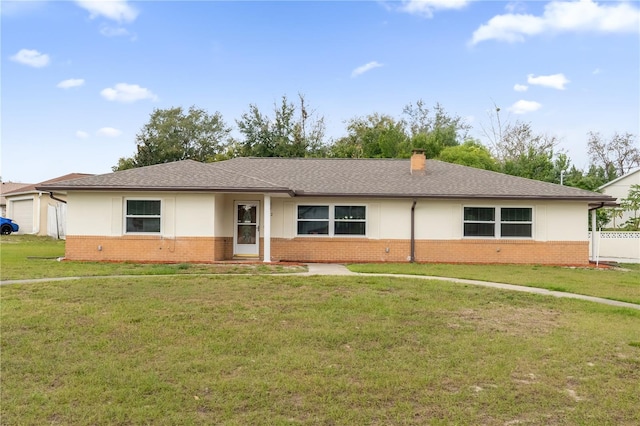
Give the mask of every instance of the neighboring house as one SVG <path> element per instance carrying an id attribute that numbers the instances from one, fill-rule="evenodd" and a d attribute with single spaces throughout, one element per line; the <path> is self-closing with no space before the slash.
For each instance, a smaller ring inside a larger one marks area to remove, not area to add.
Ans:
<path id="1" fill-rule="evenodd" d="M 0 197 L 0 217 L 7 217 L 6 203 L 6 199 L 4 195 L 8 192 L 11 192 L 25 186 L 31 185 L 27 183 L 3 182 L 1 182 Z"/>
<path id="2" fill-rule="evenodd" d="M 587 211 L 613 201 L 608 195 L 432 160 L 425 160 L 424 154 L 416 151 L 410 160 L 392 159 L 324 159 L 240 158 L 205 164 L 189 160 L 163 164 L 38 186 L 38 190 L 68 193 L 68 222 L 66 258 L 72 260 L 158 262 L 207 262 L 237 259 L 261 259 L 265 261 L 336 262 L 448 262 L 471 263 L 588 264 Z"/>
<path id="3" fill-rule="evenodd" d="M 91 176 L 90 174 L 72 173 L 36 184 L 26 185 L 3 194 L 7 201 L 7 215 L 20 226 L 19 234 L 34 234 L 44 236 L 48 235 L 57 238 L 64 238 L 65 231 L 66 201 L 66 194 L 54 194 L 49 191 L 43 191 L 35 188 L 40 185 L 49 184 L 61 181 L 66 181 Z"/>
<path id="4" fill-rule="evenodd" d="M 627 198 L 632 185 L 640 185 L 640 168 L 630 172 L 625 175 L 605 184 L 597 189 L 604 194 L 609 195 L 615 198 L 617 203 L 620 204 L 623 198 Z M 632 213 L 617 209 L 616 211 L 621 215 L 614 217 L 604 228 L 622 227 L 627 220 L 632 216 Z"/>

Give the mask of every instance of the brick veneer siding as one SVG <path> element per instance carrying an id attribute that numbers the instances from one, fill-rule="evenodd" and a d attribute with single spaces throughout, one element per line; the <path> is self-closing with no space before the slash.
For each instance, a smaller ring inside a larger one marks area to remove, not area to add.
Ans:
<path id="1" fill-rule="evenodd" d="M 131 236 L 113 237 L 91 236 L 74 236 L 68 235 L 66 239 L 66 249 L 65 258 L 69 260 L 96 261 L 166 262 L 208 262 L 225 260 L 231 258 L 233 249 L 233 239 L 222 237 L 182 237 L 170 238 L 154 236 Z"/>
<path id="2" fill-rule="evenodd" d="M 415 240 L 415 258 L 416 262 L 469 263 L 545 264 L 587 265 L 589 261 L 588 241 L 548 242 L 541 242 L 526 240 L 468 240 Z M 409 260 L 410 252 L 410 240 L 373 240 L 350 238 L 297 238 L 295 239 L 271 239 L 272 260 L 310 262 L 405 262 Z"/>
<path id="3" fill-rule="evenodd" d="M 66 236 L 66 258 L 70 260 L 99 261 L 166 262 L 208 262 L 233 259 L 233 239 L 229 237 L 187 237 L 165 238 L 154 236 L 133 236 L 111 237 L 89 236 Z M 587 265 L 589 261 L 588 241 L 565 241 L 543 242 L 524 240 L 466 240 L 416 240 L 415 245 L 415 258 L 416 262 L 457 263 Z M 410 240 L 372 240 L 357 238 L 303 238 L 290 239 L 272 238 L 271 243 L 271 261 L 321 262 L 408 262 L 410 254 Z M 263 240 L 260 246 L 260 258 L 263 252 Z"/>

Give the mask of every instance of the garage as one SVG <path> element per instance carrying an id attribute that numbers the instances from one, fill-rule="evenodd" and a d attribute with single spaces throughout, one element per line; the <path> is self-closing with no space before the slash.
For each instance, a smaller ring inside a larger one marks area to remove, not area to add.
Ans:
<path id="1" fill-rule="evenodd" d="M 19 233 L 22 234 L 30 234 L 34 232 L 33 224 L 34 210 L 34 199 L 26 199 L 24 200 L 12 200 L 11 202 L 12 220 L 18 224 L 20 228 Z"/>

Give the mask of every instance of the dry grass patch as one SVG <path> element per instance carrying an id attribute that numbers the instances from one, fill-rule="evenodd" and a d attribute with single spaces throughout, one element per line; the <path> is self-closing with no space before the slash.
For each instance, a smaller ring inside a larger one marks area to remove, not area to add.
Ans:
<path id="1" fill-rule="evenodd" d="M 559 312 L 552 310 L 540 308 L 524 307 L 507 306 L 496 306 L 489 310 L 467 309 L 460 310 L 454 316 L 458 321 L 447 325 L 452 328 L 470 327 L 481 332 L 503 333 L 512 336 L 518 336 L 522 337 L 526 336 L 546 334 L 550 333 L 561 325 L 562 318 Z"/>

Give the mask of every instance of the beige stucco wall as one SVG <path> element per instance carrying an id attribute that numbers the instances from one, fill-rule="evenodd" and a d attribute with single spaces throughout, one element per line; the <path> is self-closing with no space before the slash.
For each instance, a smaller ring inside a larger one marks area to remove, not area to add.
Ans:
<path id="1" fill-rule="evenodd" d="M 617 198 L 617 202 L 620 202 L 622 198 L 626 198 L 630 189 L 631 185 L 640 185 L 640 170 L 635 170 L 637 171 L 631 173 L 608 185 L 604 185 L 602 188 L 603 193 Z"/>
<path id="2" fill-rule="evenodd" d="M 156 193 L 101 193 L 79 192 L 69 194 L 68 217 L 68 235 L 93 235 L 118 236 L 124 234 L 124 199 L 162 199 L 162 235 L 166 237 L 233 237 L 235 201 L 258 201 L 260 205 L 260 229 L 264 231 L 264 197 L 258 194 Z M 462 239 L 462 216 L 464 206 L 509 207 L 532 207 L 534 212 L 533 231 L 535 241 L 587 241 L 587 203 L 567 202 L 506 202 L 483 200 L 473 202 L 436 200 L 418 200 L 415 209 L 415 238 L 426 240 L 451 240 Z M 411 235 L 411 212 L 412 200 L 402 199 L 345 199 L 333 200 L 318 198 L 295 198 L 271 196 L 271 237 L 291 239 L 296 237 L 296 213 L 298 204 L 367 205 L 367 234 L 366 239 L 409 239 Z"/>
<path id="3" fill-rule="evenodd" d="M 623 198 L 627 198 L 629 194 L 629 191 L 632 185 L 640 185 L 640 170 L 637 170 L 629 174 L 612 183 L 605 185 L 601 188 L 603 193 L 616 198 L 617 203 L 620 203 Z M 615 217 L 603 227 L 607 228 L 620 228 L 632 217 L 632 213 L 627 211 L 619 213 L 621 217 Z"/>
<path id="4" fill-rule="evenodd" d="M 588 240 L 588 205 L 585 203 L 557 202 L 555 203 L 538 204 L 536 207 L 535 239 L 541 241 L 584 241 Z"/>
<path id="5" fill-rule="evenodd" d="M 587 204 L 579 202 L 508 202 L 489 200 L 480 200 L 472 202 L 461 200 L 454 201 L 438 200 L 418 200 L 415 207 L 415 239 L 443 240 L 462 239 L 463 235 L 462 217 L 464 206 L 485 207 L 529 207 L 533 209 L 533 239 L 540 241 L 587 241 Z M 272 235 L 275 237 L 292 238 L 296 236 L 296 205 L 301 204 L 320 204 L 329 202 L 333 204 L 363 204 L 367 206 L 367 239 L 409 239 L 411 235 L 411 212 L 412 200 L 400 199 L 340 199 L 338 203 L 324 199 L 304 199 L 282 200 L 283 208 L 273 211 Z M 275 231 L 282 226 L 282 233 Z"/>
<path id="6" fill-rule="evenodd" d="M 118 236 L 124 233 L 125 199 L 158 199 L 162 200 L 161 225 L 162 235 L 166 237 L 183 236 L 214 236 L 216 219 L 216 197 L 212 194 L 137 193 L 103 193 L 77 192 L 69 194 L 67 235 L 89 235 Z"/>

